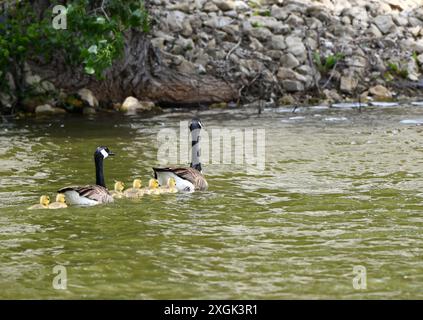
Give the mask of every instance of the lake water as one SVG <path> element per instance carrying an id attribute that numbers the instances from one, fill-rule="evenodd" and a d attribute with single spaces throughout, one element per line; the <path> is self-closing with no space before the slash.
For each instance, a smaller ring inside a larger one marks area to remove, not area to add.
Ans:
<path id="1" fill-rule="evenodd" d="M 105 160 L 106 183 L 112 188 L 114 180 L 123 180 L 129 186 L 133 178 L 141 177 L 145 185 L 152 172 L 151 167 L 158 164 L 158 133 L 169 127 L 179 131 L 180 121 L 189 121 L 193 113 L 180 110 L 149 118 L 120 116 L 66 117 L 23 120 L 0 124 L 0 298 L 92 299 L 97 298 L 142 299 L 280 299 L 332 298 L 339 299 L 423 298 L 423 126 L 423 107 L 405 105 L 394 107 L 369 107 L 362 110 L 344 108 L 328 109 L 321 107 L 297 109 L 294 114 L 289 108 L 265 109 L 260 116 L 253 110 L 219 110 L 198 112 L 207 129 L 265 129 L 265 169 L 248 170 L 241 164 L 204 164 L 204 171 L 210 186 L 207 192 L 142 197 L 139 201 L 119 200 L 108 206 L 29 211 L 25 209 L 38 201 L 39 195 L 48 194 L 54 199 L 56 189 L 68 185 L 94 183 L 93 152 L 98 145 L 107 145 L 116 155 Z M 55 290 L 52 285 L 56 265 L 65 266 L 67 273 L 67 290 Z M 360 290 L 353 287 L 353 267 L 365 266 L 368 288 Z"/>

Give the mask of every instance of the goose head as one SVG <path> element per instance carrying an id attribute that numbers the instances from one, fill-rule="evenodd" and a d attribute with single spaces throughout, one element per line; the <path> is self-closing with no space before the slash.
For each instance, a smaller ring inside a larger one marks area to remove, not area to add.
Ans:
<path id="1" fill-rule="evenodd" d="M 107 157 L 115 155 L 114 153 L 110 151 L 108 147 L 102 146 L 99 147 L 98 146 L 94 154 L 94 157 L 97 161 L 97 159 L 101 159 L 102 160 L 107 158 Z"/>
<path id="2" fill-rule="evenodd" d="M 45 195 L 42 195 L 40 198 L 40 204 L 44 206 L 48 206 L 50 202 L 50 200 L 49 196 Z"/>
<path id="3" fill-rule="evenodd" d="M 114 188 L 115 191 L 118 192 L 122 192 L 124 189 L 124 183 L 121 181 L 115 181 Z"/>
<path id="4" fill-rule="evenodd" d="M 65 203 L 65 195 L 62 193 L 58 193 L 56 197 L 56 202 L 63 203 Z"/>
<path id="5" fill-rule="evenodd" d="M 190 131 L 197 130 L 195 129 L 201 130 L 203 127 L 203 125 L 200 119 L 198 118 L 193 118 L 191 121 L 190 125 L 189 126 Z"/>
<path id="6" fill-rule="evenodd" d="M 133 188 L 135 189 L 139 189 L 143 186 L 142 185 L 141 179 L 134 179 L 133 184 Z"/>
<path id="7" fill-rule="evenodd" d="M 157 179 L 150 179 L 149 182 L 149 188 L 152 189 L 157 189 L 159 187 L 159 183 Z"/>

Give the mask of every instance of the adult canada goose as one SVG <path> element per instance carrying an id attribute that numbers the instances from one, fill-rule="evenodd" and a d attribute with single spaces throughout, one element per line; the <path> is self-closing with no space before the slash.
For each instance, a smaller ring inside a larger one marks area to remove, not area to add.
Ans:
<path id="1" fill-rule="evenodd" d="M 48 209 L 50 201 L 50 200 L 49 196 L 43 195 L 40 197 L 39 204 L 34 205 L 28 208 L 28 210 Z"/>
<path id="2" fill-rule="evenodd" d="M 127 198 L 137 198 L 143 196 L 144 192 L 145 191 L 141 189 L 142 185 L 142 183 L 141 179 L 134 179 L 133 183 L 133 187 L 128 189 L 124 191 L 124 196 Z"/>
<path id="3" fill-rule="evenodd" d="M 115 155 L 106 147 L 98 147 L 94 154 L 94 158 L 96 173 L 96 185 L 78 186 L 72 186 L 63 188 L 57 191 L 65 194 L 67 203 L 71 205 L 87 206 L 91 206 L 100 204 L 105 203 L 110 203 L 114 201 L 113 197 L 109 192 L 105 184 L 104 176 L 103 171 L 103 161 L 109 156 Z"/>
<path id="4" fill-rule="evenodd" d="M 49 204 L 48 208 L 51 209 L 56 209 L 67 208 L 67 206 L 65 202 L 65 195 L 62 193 L 58 193 L 56 197 L 56 202 Z"/>
<path id="5" fill-rule="evenodd" d="M 124 196 L 123 192 L 124 188 L 124 183 L 121 181 L 115 181 L 114 188 L 114 190 L 110 192 L 113 198 L 117 198 L 120 199 Z"/>
<path id="6" fill-rule="evenodd" d="M 176 188 L 180 191 L 192 192 L 196 190 L 202 191 L 208 189 L 208 184 L 202 173 L 202 169 L 200 159 L 200 132 L 203 125 L 199 119 L 193 119 L 189 126 L 192 138 L 192 160 L 190 168 L 177 168 L 173 167 L 165 168 L 153 168 L 154 172 L 154 177 L 158 180 L 161 185 L 166 185 L 169 178 L 174 178 L 176 183 Z"/>
<path id="7" fill-rule="evenodd" d="M 166 186 L 161 188 L 162 193 L 177 193 L 178 191 L 178 189 L 176 187 L 176 182 L 174 178 L 172 177 L 171 176 L 168 180 L 167 184 Z"/>

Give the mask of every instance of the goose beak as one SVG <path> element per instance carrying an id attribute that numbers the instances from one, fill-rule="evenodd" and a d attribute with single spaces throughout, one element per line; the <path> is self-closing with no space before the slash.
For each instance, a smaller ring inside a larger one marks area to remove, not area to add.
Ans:
<path id="1" fill-rule="evenodd" d="M 108 153 L 109 156 L 113 156 L 116 154 L 114 152 L 110 151 Z"/>

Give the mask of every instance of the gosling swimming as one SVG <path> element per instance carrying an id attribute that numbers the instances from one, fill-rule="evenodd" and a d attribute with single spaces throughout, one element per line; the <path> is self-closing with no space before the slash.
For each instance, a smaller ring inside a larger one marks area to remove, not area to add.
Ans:
<path id="1" fill-rule="evenodd" d="M 124 191 L 124 196 L 127 198 L 136 198 L 140 197 L 144 195 L 144 191 L 145 190 L 141 189 L 142 185 L 142 181 L 139 179 L 134 179 L 133 183 L 133 187 L 128 189 Z"/>
<path id="2" fill-rule="evenodd" d="M 113 198 L 117 198 L 119 199 L 123 198 L 124 194 L 123 192 L 124 188 L 124 183 L 121 181 L 115 181 L 114 188 L 114 190 L 109 192 L 111 194 Z"/>
<path id="3" fill-rule="evenodd" d="M 49 196 L 45 195 L 43 195 L 40 197 L 39 204 L 34 205 L 28 208 L 28 210 L 32 210 L 47 209 L 49 208 L 50 199 Z"/>
<path id="4" fill-rule="evenodd" d="M 151 195 L 157 195 L 162 193 L 162 192 L 159 188 L 159 183 L 157 179 L 150 179 L 149 182 L 148 188 L 141 189 L 144 191 L 144 194 Z"/>
<path id="5" fill-rule="evenodd" d="M 176 182 L 174 178 L 172 177 L 170 177 L 167 182 L 167 185 L 163 187 L 160 188 L 162 193 L 177 193 L 178 191 L 178 189 L 176 187 Z"/>
<path id="6" fill-rule="evenodd" d="M 67 208 L 67 204 L 65 202 L 65 195 L 61 193 L 58 193 L 56 197 L 56 201 L 50 204 L 49 204 L 48 208 L 51 209 L 58 209 Z"/>

